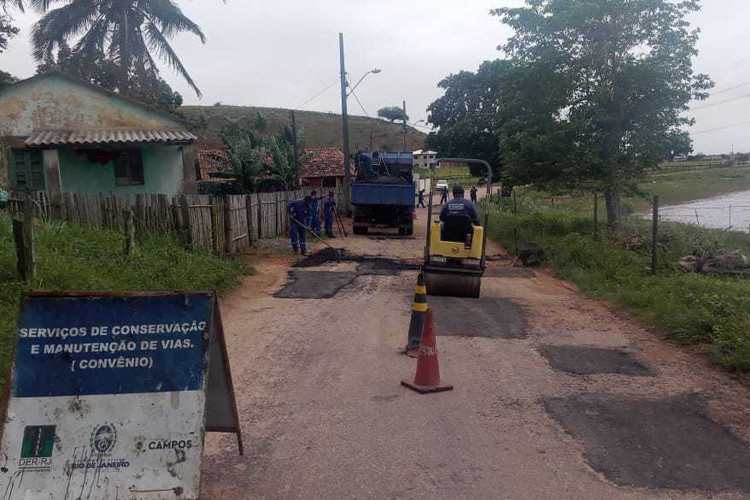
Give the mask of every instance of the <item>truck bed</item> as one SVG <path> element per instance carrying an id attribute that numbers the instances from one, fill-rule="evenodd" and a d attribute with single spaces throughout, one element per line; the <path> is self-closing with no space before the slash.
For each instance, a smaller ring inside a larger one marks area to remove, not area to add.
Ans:
<path id="1" fill-rule="evenodd" d="M 390 184 L 368 183 L 355 182 L 352 186 L 352 205 L 381 205 L 411 207 L 415 207 L 415 192 L 413 184 Z"/>

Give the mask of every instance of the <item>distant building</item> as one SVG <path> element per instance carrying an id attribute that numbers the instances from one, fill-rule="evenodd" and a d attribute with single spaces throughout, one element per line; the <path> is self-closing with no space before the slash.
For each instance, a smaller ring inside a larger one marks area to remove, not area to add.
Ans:
<path id="1" fill-rule="evenodd" d="M 300 176 L 304 185 L 312 187 L 331 188 L 338 188 L 343 186 L 344 178 L 344 156 L 342 151 L 334 148 L 313 148 L 305 150 L 305 157 L 302 165 L 300 168 Z M 354 173 L 353 169 L 349 172 L 353 177 Z"/>
<path id="2" fill-rule="evenodd" d="M 413 151 L 414 161 L 414 168 L 434 168 L 439 166 L 436 163 L 436 158 L 437 152 L 428 150 L 417 150 Z"/>
<path id="3" fill-rule="evenodd" d="M 32 77 L 0 89 L 0 185 L 16 190 L 45 191 L 50 193 L 71 192 L 156 193 L 174 195 L 196 193 L 197 153 L 193 144 L 198 138 L 187 130 L 188 124 L 181 118 L 81 81 L 59 74 L 54 73 Z"/>

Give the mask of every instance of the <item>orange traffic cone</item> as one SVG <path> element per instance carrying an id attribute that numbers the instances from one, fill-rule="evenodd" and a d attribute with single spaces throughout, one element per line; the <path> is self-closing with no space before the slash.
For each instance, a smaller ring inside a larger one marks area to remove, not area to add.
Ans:
<path id="1" fill-rule="evenodd" d="M 421 338 L 421 344 L 418 357 L 416 374 L 413 382 L 402 380 L 401 384 L 411 389 L 420 393 L 426 393 L 446 391 L 454 389 L 452 385 L 441 382 L 438 359 L 438 354 L 436 344 L 435 326 L 432 309 L 428 309 L 426 312 L 425 322 Z"/>

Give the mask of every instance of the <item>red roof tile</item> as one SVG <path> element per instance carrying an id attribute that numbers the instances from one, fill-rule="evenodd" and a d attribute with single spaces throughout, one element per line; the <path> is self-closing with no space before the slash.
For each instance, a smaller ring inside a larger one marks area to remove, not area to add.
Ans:
<path id="1" fill-rule="evenodd" d="M 332 177 L 344 177 L 344 171 L 343 167 L 344 157 L 343 152 L 334 148 L 313 148 L 305 150 L 305 161 L 301 168 L 300 177 L 305 178 Z"/>
<path id="2" fill-rule="evenodd" d="M 211 177 L 211 173 L 227 173 L 232 171 L 232 168 L 228 160 L 226 150 L 216 149 L 213 150 L 199 150 L 198 155 L 200 178 L 199 180 L 207 181 L 208 180 L 222 182 L 229 180 L 230 179 Z"/>

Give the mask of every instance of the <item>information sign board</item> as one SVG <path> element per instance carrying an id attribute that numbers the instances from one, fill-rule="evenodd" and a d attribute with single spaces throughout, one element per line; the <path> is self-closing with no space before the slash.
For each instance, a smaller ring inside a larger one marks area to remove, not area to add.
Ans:
<path id="1" fill-rule="evenodd" d="M 211 430 L 211 414 L 222 416 L 215 430 L 239 433 L 236 408 L 217 303 L 212 292 L 157 294 L 32 294 L 23 302 L 10 381 L 6 388 L 5 415 L 0 446 L 0 499 L 31 498 L 86 499 L 195 499 L 199 498 L 201 457 L 205 429 Z"/>

